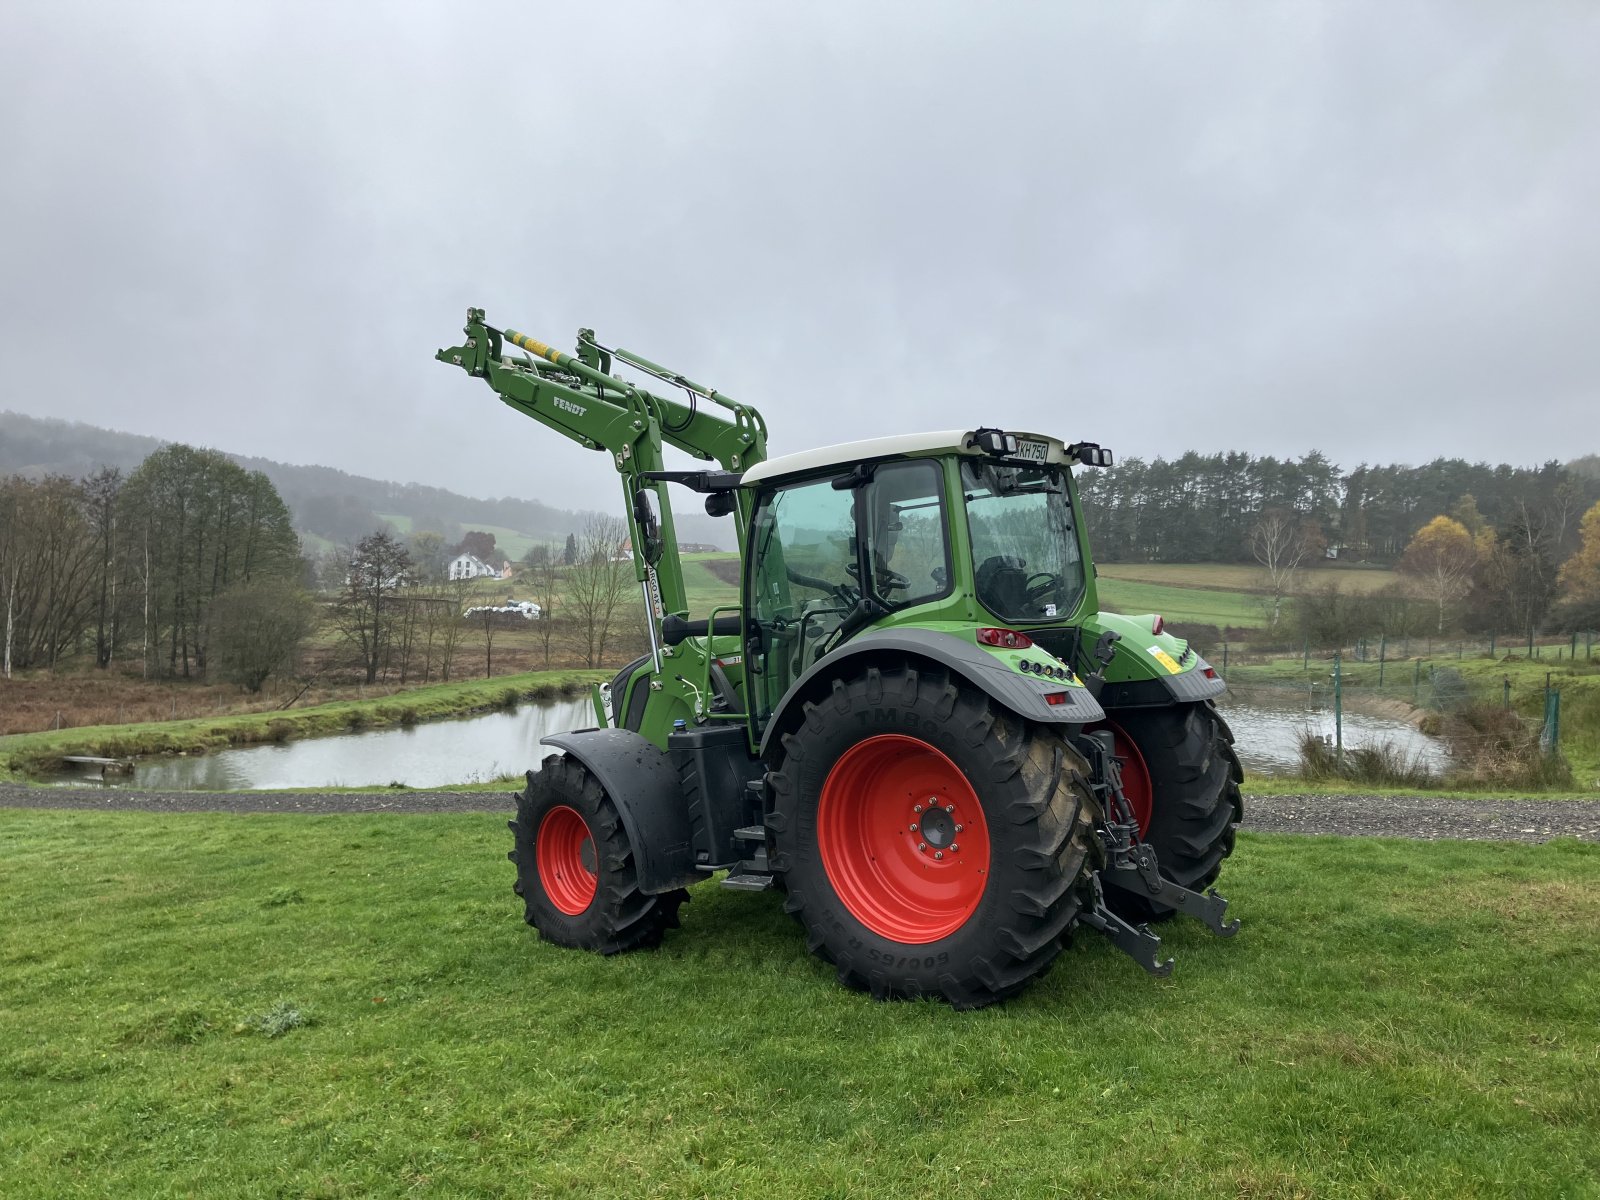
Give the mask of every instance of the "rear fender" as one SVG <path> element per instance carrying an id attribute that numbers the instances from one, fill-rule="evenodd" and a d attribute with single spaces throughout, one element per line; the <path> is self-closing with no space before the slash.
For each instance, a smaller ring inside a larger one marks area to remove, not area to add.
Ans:
<path id="1" fill-rule="evenodd" d="M 583 764 L 595 777 L 617 808 L 636 861 L 641 891 L 655 895 L 690 884 L 705 876 L 695 869 L 690 829 L 679 777 L 666 754 L 637 733 L 624 729 L 602 729 L 552 734 L 541 739 L 541 743 L 566 752 Z"/>
<path id="2" fill-rule="evenodd" d="M 877 659 L 900 661 L 920 659 L 941 665 L 990 696 L 1000 705 L 1032 722 L 1075 727 L 1105 719 L 1105 712 L 1085 687 L 1067 688 L 1068 704 L 1048 705 L 1045 695 L 1063 690 L 1062 684 L 1020 675 L 974 642 L 937 630 L 898 627 L 862 635 L 810 667 L 785 693 L 763 732 L 760 753 L 765 756 L 777 732 L 789 728 L 798 718 L 802 702 L 828 677 L 863 667 Z"/>

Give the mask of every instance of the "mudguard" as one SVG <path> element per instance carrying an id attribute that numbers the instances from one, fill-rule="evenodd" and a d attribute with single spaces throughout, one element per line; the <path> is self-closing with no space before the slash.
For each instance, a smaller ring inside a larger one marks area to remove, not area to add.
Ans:
<path id="1" fill-rule="evenodd" d="M 540 742 L 568 753 L 591 771 L 617 808 L 634 855 L 642 892 L 656 894 L 686 886 L 705 876 L 695 869 L 689 822 L 679 777 L 666 754 L 636 732 L 623 729 L 601 729 L 551 734 Z"/>
<path id="2" fill-rule="evenodd" d="M 1056 705 L 1046 703 L 1045 695 L 1064 691 L 1062 683 L 1021 675 L 975 643 L 940 631 L 914 628 L 888 629 L 866 633 L 814 664 L 793 683 L 775 709 L 763 734 L 760 752 L 764 757 L 775 731 L 786 727 L 786 718 L 819 675 L 847 672 L 856 664 L 875 656 L 916 656 L 937 662 L 990 695 L 996 702 L 1027 720 L 1060 725 L 1084 725 L 1105 719 L 1105 711 L 1087 689 L 1080 686 L 1067 688 L 1068 703 Z"/>
<path id="3" fill-rule="evenodd" d="M 1106 684 L 1101 693 L 1101 701 L 1107 709 L 1162 706 L 1179 703 L 1192 703 L 1214 698 L 1226 691 L 1226 683 L 1213 671 L 1209 676 L 1210 664 L 1196 654 L 1193 668 L 1178 674 L 1168 674 L 1149 679 Z"/>

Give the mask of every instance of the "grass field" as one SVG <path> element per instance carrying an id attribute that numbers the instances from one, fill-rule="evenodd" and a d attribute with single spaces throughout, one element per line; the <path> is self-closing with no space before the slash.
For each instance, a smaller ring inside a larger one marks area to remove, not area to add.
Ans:
<path id="1" fill-rule="evenodd" d="M 1594 1196 L 1600 1161 L 1596 1023 L 1600 1014 L 1600 847 L 1245 837 L 1225 879 L 1245 930 L 1228 944 L 1174 926 L 1175 976 L 1154 982 L 1090 934 L 1019 1001 L 971 1015 L 928 1004 L 879 1005 L 837 987 L 772 895 L 738 896 L 702 884 L 663 951 L 607 961 L 542 945 L 514 912 L 503 824 L 497 817 L 168 816 L 7 811 L 0 820 L 6 922 L 0 928 L 0 1191 L 9 1196 L 862 1196 Z"/>
<path id="2" fill-rule="evenodd" d="M 1209 588 L 1226 591 L 1259 592 L 1264 588 L 1261 567 L 1248 563 L 1101 563 L 1099 567 L 1102 584 L 1106 579 L 1167 585 L 1183 588 Z M 1391 570 L 1374 567 L 1319 563 L 1316 567 L 1299 572 L 1295 581 L 1298 587 L 1316 589 L 1330 582 L 1347 591 L 1363 593 L 1379 589 L 1395 581 L 1397 577 Z"/>

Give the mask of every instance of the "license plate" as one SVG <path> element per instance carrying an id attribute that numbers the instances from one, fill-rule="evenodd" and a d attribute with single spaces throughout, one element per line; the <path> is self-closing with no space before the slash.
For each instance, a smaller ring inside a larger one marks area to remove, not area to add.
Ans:
<path id="1" fill-rule="evenodd" d="M 1018 439 L 1016 457 L 1024 460 L 1041 463 L 1045 463 L 1048 457 L 1049 443 L 1045 442 L 1023 439 Z"/>

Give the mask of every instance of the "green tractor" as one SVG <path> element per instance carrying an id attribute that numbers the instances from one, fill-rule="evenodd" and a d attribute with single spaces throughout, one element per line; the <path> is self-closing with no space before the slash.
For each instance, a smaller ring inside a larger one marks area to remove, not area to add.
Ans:
<path id="1" fill-rule="evenodd" d="M 552 751 L 518 796 L 511 856 L 527 920 L 548 942 L 608 954 L 660 944 L 694 882 L 725 870 L 724 887 L 780 891 L 813 951 L 835 965 L 840 981 L 880 998 L 929 996 L 969 1009 L 1013 996 L 1046 970 L 1080 924 L 1100 931 L 1155 975 L 1171 970 L 1150 924 L 1183 911 L 1227 937 L 1238 929 L 1210 887 L 1231 850 L 1243 810 L 1231 733 L 1213 703 L 1225 685 L 1203 658 L 1153 618 L 1099 612 L 1095 576 L 1071 468 L 1111 465 L 1111 453 L 1095 444 L 990 428 L 889 436 L 768 459 L 765 423 L 755 410 L 581 330 L 573 356 L 511 330 L 494 329 L 472 308 L 462 343 L 436 356 L 487 382 L 507 405 L 610 458 L 620 475 L 650 651 L 595 690 L 595 727 L 543 738 Z M 735 516 L 742 572 L 741 605 L 690 617 L 668 493 L 675 486 L 700 494 L 708 514 Z M 667 445 L 712 465 L 700 470 L 666 470 Z M 660 396 L 612 372 L 624 364 L 667 385 Z"/>

